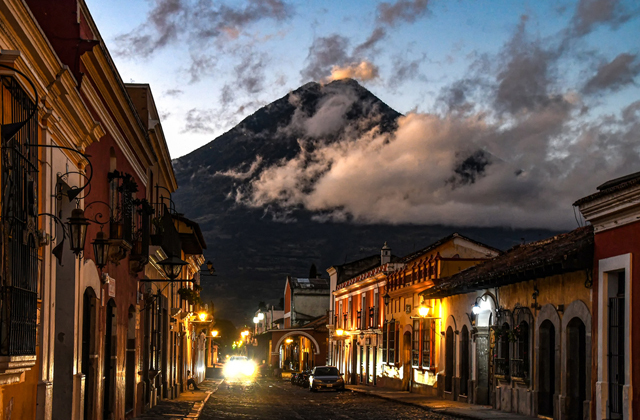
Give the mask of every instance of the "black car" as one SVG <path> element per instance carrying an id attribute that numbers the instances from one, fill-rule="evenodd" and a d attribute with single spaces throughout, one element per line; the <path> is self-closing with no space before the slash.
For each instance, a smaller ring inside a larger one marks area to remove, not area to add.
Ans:
<path id="1" fill-rule="evenodd" d="M 336 367 L 330 366 L 315 366 L 313 369 L 309 377 L 309 390 L 313 392 L 323 388 L 328 389 L 335 389 L 342 392 L 345 388 L 345 383 L 341 373 L 340 373 Z"/>

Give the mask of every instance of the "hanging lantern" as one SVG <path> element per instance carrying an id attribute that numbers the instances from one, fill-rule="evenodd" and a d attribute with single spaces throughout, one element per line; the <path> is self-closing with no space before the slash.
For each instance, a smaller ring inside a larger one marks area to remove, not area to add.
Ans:
<path id="1" fill-rule="evenodd" d="M 76 256 L 84 250 L 87 227 L 89 224 L 89 220 L 84 215 L 84 210 L 77 208 L 72 211 L 71 217 L 68 218 L 69 233 L 71 245 L 70 246 L 72 251 Z"/>
<path id="2" fill-rule="evenodd" d="M 95 239 L 92 244 L 93 245 L 94 253 L 95 265 L 101 270 L 106 264 L 108 260 L 110 244 L 103 231 L 99 231 L 97 234 Z"/>
<path id="3" fill-rule="evenodd" d="M 175 280 L 181 273 L 183 265 L 184 267 L 188 263 L 175 256 L 171 256 L 157 263 L 162 267 L 167 277 L 171 280 Z"/>

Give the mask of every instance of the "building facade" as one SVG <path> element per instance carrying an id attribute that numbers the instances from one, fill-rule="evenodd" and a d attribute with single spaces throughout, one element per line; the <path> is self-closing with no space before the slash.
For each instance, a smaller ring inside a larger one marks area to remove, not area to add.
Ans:
<path id="1" fill-rule="evenodd" d="M 437 359 L 441 375 L 436 379 L 437 393 L 442 398 L 492 406 L 503 411 L 559 419 L 588 419 L 591 405 L 591 333 L 593 230 L 588 226 L 544 240 L 517 246 L 497 257 L 442 280 L 420 294 L 428 305 L 436 308 L 438 320 L 436 335 L 440 336 Z"/>
<path id="2" fill-rule="evenodd" d="M 640 280 L 640 172 L 606 182 L 598 187 L 596 193 L 578 200 L 575 204 L 583 215 L 593 226 L 595 234 L 595 245 L 593 265 L 593 320 L 591 328 L 593 362 L 591 380 L 591 419 L 635 419 L 640 414 L 640 365 L 639 361 L 640 309 L 634 303 L 640 302 L 640 290 L 632 286 Z"/>

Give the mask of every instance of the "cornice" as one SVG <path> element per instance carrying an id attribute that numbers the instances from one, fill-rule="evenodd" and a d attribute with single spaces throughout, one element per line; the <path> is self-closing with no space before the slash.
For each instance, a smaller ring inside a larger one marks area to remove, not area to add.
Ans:
<path id="1" fill-rule="evenodd" d="M 81 85 L 81 91 L 86 97 L 88 102 L 96 112 L 105 132 L 109 132 L 119 148 L 130 163 L 139 178 L 146 187 L 147 181 L 147 176 L 146 169 L 141 166 L 139 161 L 135 157 L 134 152 L 123 136 L 116 123 L 107 110 L 100 98 L 99 94 L 91 83 L 86 82 Z"/>
<path id="2" fill-rule="evenodd" d="M 615 192 L 605 196 L 597 198 L 592 201 L 579 205 L 579 209 L 587 221 L 593 225 L 595 233 L 601 232 L 628 224 L 640 221 L 640 185 L 636 185 L 631 188 Z"/>

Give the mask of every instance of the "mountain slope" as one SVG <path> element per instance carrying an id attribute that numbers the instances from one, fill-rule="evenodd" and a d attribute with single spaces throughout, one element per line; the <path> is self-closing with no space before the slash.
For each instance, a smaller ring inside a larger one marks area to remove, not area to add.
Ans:
<path id="1" fill-rule="evenodd" d="M 546 236 L 549 232 L 486 228 L 456 229 L 444 226 L 372 224 L 353 223 L 347 214 L 340 222 L 324 218 L 322 212 L 310 212 L 291 198 L 293 188 L 276 188 L 266 200 L 258 195 L 256 185 L 268 183 L 266 168 L 294 165 L 316 168 L 311 178 L 284 180 L 281 185 L 295 185 L 297 191 L 310 191 L 331 162 L 313 151 L 329 144 L 347 151 L 355 138 L 383 138 L 392 142 L 399 114 L 353 80 L 347 79 L 324 85 L 309 83 L 264 107 L 215 140 L 174 162 L 179 188 L 173 196 L 179 211 L 200 224 L 208 246 L 206 257 L 213 261 L 219 276 L 215 278 L 205 277 L 203 295 L 206 300 L 213 299 L 220 316 L 240 323 L 256 309 L 259 301 L 277 302 L 283 293 L 285 275 L 307 276 L 311 263 L 315 263 L 321 274 L 330 266 L 379 252 L 384 241 L 388 241 L 395 255 L 403 255 L 456 231 L 493 246 L 504 248 L 520 242 L 521 238 L 532 240 Z"/>

